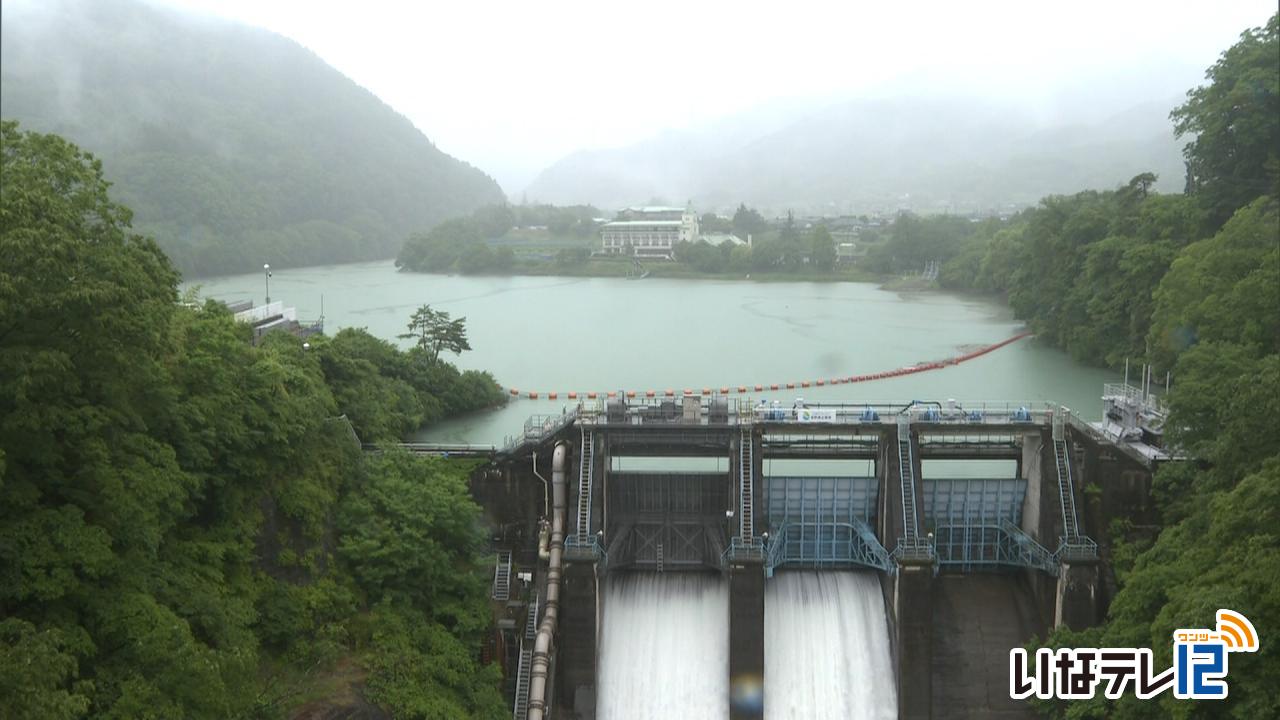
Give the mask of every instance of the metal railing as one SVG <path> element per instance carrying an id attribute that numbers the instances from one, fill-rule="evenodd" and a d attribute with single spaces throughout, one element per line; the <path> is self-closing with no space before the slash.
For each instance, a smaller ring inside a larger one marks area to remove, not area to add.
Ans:
<path id="1" fill-rule="evenodd" d="M 1027 567 L 1041 570 L 1051 575 L 1058 575 L 1058 559 L 1007 518 L 994 522 L 974 522 L 955 524 L 940 524 L 935 529 L 937 557 L 939 565 L 957 566 L 967 570 L 977 567 L 995 566 Z"/>
<path id="2" fill-rule="evenodd" d="M 683 395 L 644 397 L 637 396 L 625 397 L 621 395 L 596 401 L 595 410 L 580 412 L 579 419 L 586 423 L 608 425 L 643 425 L 682 426 L 697 425 L 721 427 L 752 424 L 755 420 L 749 400 L 717 394 L 706 395 L 690 394 Z M 684 402 L 686 398 L 696 398 L 699 402 L 697 419 L 686 418 L 684 412 Z M 601 407 L 601 402 L 621 401 L 623 414 L 621 418 L 608 416 L 607 406 Z M 717 401 L 724 401 L 718 406 Z"/>
<path id="3" fill-rule="evenodd" d="M 721 557 L 722 565 L 730 562 L 744 560 L 756 560 L 763 561 L 765 557 L 765 545 L 763 539 L 759 537 L 753 537 L 748 540 L 737 536 L 732 536 L 728 547 L 723 552 Z"/>
<path id="4" fill-rule="evenodd" d="M 910 416 L 902 415 L 897 418 L 897 439 L 900 481 L 900 494 L 902 517 L 902 526 L 906 545 L 916 545 L 918 540 L 918 516 L 916 511 L 914 457 L 910 426 Z"/>
<path id="5" fill-rule="evenodd" d="M 598 536 L 592 536 L 584 540 L 571 534 L 564 539 L 565 558 L 569 560 L 582 561 L 593 561 L 607 565 L 608 555 Z"/>
<path id="6" fill-rule="evenodd" d="M 897 545 L 890 555 L 899 562 L 933 563 L 936 559 L 936 551 L 934 539 L 927 534 L 924 538 L 918 538 L 915 543 L 908 545 L 905 538 L 900 536 Z"/>
<path id="7" fill-rule="evenodd" d="M 399 443 L 394 446 L 413 454 L 422 455 L 431 455 L 472 457 L 492 455 L 497 451 L 497 447 L 493 445 L 462 443 L 435 443 L 413 442 L 411 443 Z M 366 443 L 361 445 L 364 451 L 375 452 L 381 450 L 384 446 L 370 443 Z"/>
<path id="8" fill-rule="evenodd" d="M 511 551 L 497 551 L 492 591 L 492 599 L 499 601 L 507 601 L 509 597 L 512 557 Z"/>
<path id="9" fill-rule="evenodd" d="M 870 526 L 860 520 L 854 519 L 850 522 L 839 521 L 833 522 L 814 521 L 785 523 L 771 533 L 766 544 L 766 574 L 771 575 L 776 568 L 785 565 L 795 565 L 808 568 L 828 568 L 862 566 L 890 572 L 893 566 L 892 557 L 879 542 Z"/>
<path id="10" fill-rule="evenodd" d="M 585 544 L 591 535 L 592 485 L 594 470 L 594 433 L 587 431 L 584 427 L 580 427 L 580 442 L 579 449 L 580 461 L 578 491 L 578 501 L 577 520 L 574 536 L 579 544 Z"/>
<path id="11" fill-rule="evenodd" d="M 904 416 L 917 423 L 1006 425 L 1011 424 L 1044 424 L 1055 414 L 1056 405 L 1044 402 L 949 402 L 914 402 L 908 405 L 873 403 L 808 403 L 791 407 L 756 404 L 752 409 L 757 421 L 772 423 L 859 425 L 892 425 Z"/>
<path id="12" fill-rule="evenodd" d="M 528 714 L 529 698 L 530 675 L 532 662 L 532 645 L 522 641 L 519 656 L 515 692 L 512 711 L 512 720 L 526 720 Z"/>
<path id="13" fill-rule="evenodd" d="M 1167 407 L 1163 397 L 1150 392 L 1143 392 L 1142 388 L 1133 386 L 1126 383 L 1104 383 L 1103 397 L 1120 399 L 1151 411 L 1167 415 Z"/>
<path id="14" fill-rule="evenodd" d="M 748 426 L 743 426 L 739 434 L 739 537 L 745 539 L 754 537 L 754 479 L 754 435 Z"/>
<path id="15" fill-rule="evenodd" d="M 1098 556 L 1098 548 L 1096 542 L 1087 536 L 1080 535 L 1070 541 L 1064 536 L 1060 538 L 1060 544 L 1053 556 L 1058 562 L 1074 562 L 1096 560 Z"/>
<path id="16" fill-rule="evenodd" d="M 806 404 L 789 407 L 777 407 L 756 403 L 750 398 L 697 395 L 700 402 L 698 420 L 685 420 L 680 404 L 685 396 L 620 398 L 624 403 L 624 420 L 610 422 L 604 414 L 603 400 L 583 401 L 559 415 L 538 414 L 528 417 L 520 434 L 505 438 L 501 452 L 510 453 L 529 443 L 538 443 L 556 434 L 574 422 L 605 425 L 714 426 L 739 426 L 763 423 L 813 427 L 822 425 L 891 427 L 904 417 L 923 425 L 922 430 L 930 433 L 939 424 L 1006 426 L 1012 424 L 1045 424 L 1052 421 L 1057 407 L 1049 403 L 1025 402 L 912 403 L 906 406 L 895 404 Z M 711 402 L 712 398 L 726 400 L 727 411 L 723 419 L 711 420 Z M 672 414 L 672 403 L 680 412 Z"/>
<path id="17" fill-rule="evenodd" d="M 509 453 L 528 443 L 537 443 L 553 436 L 584 415 L 584 407 L 580 404 L 559 415 L 537 414 L 531 416 L 525 421 L 523 429 L 519 435 L 506 437 L 502 449 L 503 453 Z"/>

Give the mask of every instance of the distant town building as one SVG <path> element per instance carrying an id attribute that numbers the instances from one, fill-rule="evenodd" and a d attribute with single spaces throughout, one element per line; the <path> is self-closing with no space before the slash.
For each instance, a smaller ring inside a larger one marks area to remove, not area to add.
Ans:
<path id="1" fill-rule="evenodd" d="M 680 242 L 695 242 L 700 238 L 698 217 L 692 208 L 658 207 L 633 207 L 620 211 L 616 220 L 603 224 L 601 231 L 603 254 L 672 259 L 675 245 Z"/>

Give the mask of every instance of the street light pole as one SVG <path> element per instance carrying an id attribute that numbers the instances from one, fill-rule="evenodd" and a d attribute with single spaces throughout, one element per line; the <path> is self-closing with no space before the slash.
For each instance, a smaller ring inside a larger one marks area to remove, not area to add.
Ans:
<path id="1" fill-rule="evenodd" d="M 263 264 L 264 272 L 265 278 L 264 278 L 266 293 L 265 301 L 267 305 L 270 303 L 269 286 L 269 281 L 271 277 L 270 268 L 270 264 Z"/>

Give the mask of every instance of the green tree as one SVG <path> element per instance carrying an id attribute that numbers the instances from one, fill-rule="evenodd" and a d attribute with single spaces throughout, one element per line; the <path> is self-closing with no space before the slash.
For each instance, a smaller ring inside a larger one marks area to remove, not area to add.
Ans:
<path id="1" fill-rule="evenodd" d="M 758 235 L 768 229 L 769 225 L 765 218 L 756 210 L 748 207 L 743 202 L 735 212 L 731 222 L 733 232 L 744 240 L 750 235 Z"/>
<path id="2" fill-rule="evenodd" d="M 1209 84 L 1189 91 L 1187 101 L 1171 113 L 1178 136 L 1193 136 L 1184 150 L 1188 165 L 1189 185 L 1208 210 L 1215 230 L 1236 210 L 1263 194 L 1280 195 L 1280 62 L 1280 13 L 1276 13 L 1263 27 L 1246 30 L 1237 43 L 1223 53 L 1220 58 L 1206 73 Z"/>
<path id="3" fill-rule="evenodd" d="M 833 239 L 825 225 L 817 225 L 810 234 L 810 261 L 813 266 L 821 270 L 828 271 L 834 268 L 836 260 L 836 251 Z"/>
<path id="4" fill-rule="evenodd" d="M 408 332 L 397 336 L 402 339 L 415 339 L 417 347 L 426 352 L 431 362 L 438 362 L 441 351 L 448 351 L 457 354 L 471 349 L 466 336 L 465 317 L 452 319 L 449 313 L 432 309 L 429 305 L 422 305 L 411 317 L 408 327 Z"/>
<path id="5" fill-rule="evenodd" d="M 699 227 L 702 232 L 729 232 L 733 230 L 733 223 L 731 219 L 723 219 L 711 211 L 702 215 L 699 220 Z"/>

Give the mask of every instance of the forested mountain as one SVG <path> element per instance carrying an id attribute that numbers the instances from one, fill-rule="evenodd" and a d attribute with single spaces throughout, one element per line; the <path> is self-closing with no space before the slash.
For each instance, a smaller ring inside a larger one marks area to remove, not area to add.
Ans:
<path id="1" fill-rule="evenodd" d="M 889 211 L 897 209 L 967 211 L 1034 202 L 1047 194 L 1114 187 L 1114 179 L 1152 170 L 1161 177 L 1161 190 L 1181 190 L 1184 168 L 1167 115 L 1177 97 L 1132 106 L 1102 120 L 1082 120 L 1046 125 L 1018 108 L 967 98 L 860 100 L 835 105 L 756 135 L 723 137 L 717 132 L 671 132 L 625 148 L 575 153 L 548 168 L 527 188 L 528 199 L 559 204 L 588 203 L 601 207 L 618 207 L 660 196 L 679 203 L 690 199 L 701 208 L 730 208 L 743 201 L 777 213 L 789 208 L 813 213 Z M 716 126 L 750 121 L 751 112 Z"/>
<path id="2" fill-rule="evenodd" d="M 479 170 L 442 153 L 410 121 L 296 43 L 270 32 L 216 19 L 198 17 L 129 0 L 58 0 L 49 3 L 5 4 L 0 39 L 0 112 L 29 130 L 59 133 L 105 161 L 113 199 L 133 208 L 135 229 L 153 235 L 182 272 L 195 276 L 250 270 L 266 262 L 281 266 L 392 257 L 407 234 L 505 198 L 495 182 Z"/>

